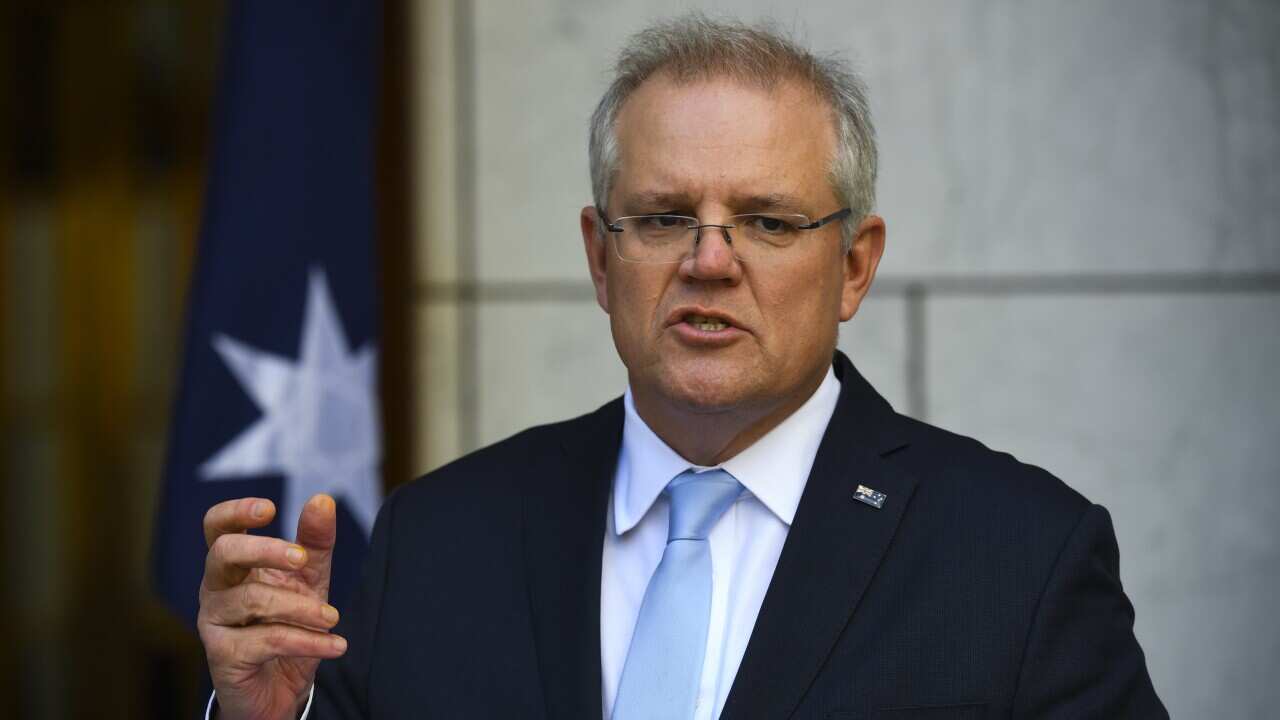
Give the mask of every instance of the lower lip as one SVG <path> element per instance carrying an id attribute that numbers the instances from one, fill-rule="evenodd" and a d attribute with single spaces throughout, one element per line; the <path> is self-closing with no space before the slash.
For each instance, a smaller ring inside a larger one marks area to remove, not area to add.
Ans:
<path id="1" fill-rule="evenodd" d="M 746 335 L 745 330 L 732 326 L 727 326 L 722 330 L 703 330 L 686 322 L 679 322 L 669 327 L 681 342 L 691 345 L 706 347 L 721 347 L 732 343 Z"/>

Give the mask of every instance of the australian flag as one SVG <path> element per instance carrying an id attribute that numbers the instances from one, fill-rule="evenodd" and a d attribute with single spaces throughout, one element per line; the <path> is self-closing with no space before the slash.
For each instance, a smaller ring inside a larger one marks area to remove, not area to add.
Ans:
<path id="1" fill-rule="evenodd" d="M 379 3 L 359 0 L 241 1 L 228 3 L 203 222 L 189 298 L 184 364 L 173 420 L 153 545 L 158 591 L 173 610 L 194 626 L 206 550 L 201 521 L 208 508 L 223 500 L 254 495 L 274 499 L 278 513 L 265 534 L 293 539 L 300 508 L 313 493 L 327 492 L 337 499 L 339 521 L 330 601 L 340 608 L 354 584 L 381 497 L 379 412 L 376 391 L 378 305 L 374 240 L 374 110 L 378 87 Z"/>

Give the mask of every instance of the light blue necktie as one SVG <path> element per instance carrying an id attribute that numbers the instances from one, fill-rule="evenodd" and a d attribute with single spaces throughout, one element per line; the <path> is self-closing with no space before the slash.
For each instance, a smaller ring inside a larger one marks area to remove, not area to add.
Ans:
<path id="1" fill-rule="evenodd" d="M 612 716 L 613 720 L 675 720 L 693 717 L 707 640 L 712 588 L 712 567 L 708 534 L 739 494 L 742 487 L 732 475 L 720 469 L 699 473 L 685 471 L 670 482 L 665 491 L 671 502 L 667 545 L 658 566 L 650 580 L 643 599 L 624 666 Z"/>

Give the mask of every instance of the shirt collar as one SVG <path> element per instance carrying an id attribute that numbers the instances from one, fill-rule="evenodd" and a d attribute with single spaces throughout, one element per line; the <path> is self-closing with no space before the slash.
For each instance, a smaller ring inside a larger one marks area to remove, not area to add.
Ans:
<path id="1" fill-rule="evenodd" d="M 775 515 L 789 526 L 792 522 L 823 435 L 838 402 L 840 384 L 829 367 L 827 373 L 819 387 L 804 404 L 759 440 L 719 466 L 731 474 Z M 625 413 L 622 444 L 613 495 L 614 529 L 620 535 L 626 533 L 642 519 L 672 478 L 689 468 L 704 469 L 684 459 L 653 432 L 635 410 L 632 394 L 629 387 L 624 396 Z"/>

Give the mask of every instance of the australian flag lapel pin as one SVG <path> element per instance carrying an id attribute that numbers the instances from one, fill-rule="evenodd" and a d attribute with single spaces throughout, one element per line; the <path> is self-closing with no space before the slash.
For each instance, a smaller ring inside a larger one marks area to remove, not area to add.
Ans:
<path id="1" fill-rule="evenodd" d="M 865 504 L 878 509 L 882 508 L 887 498 L 887 495 L 864 485 L 859 485 L 856 489 L 853 495 L 854 499 Z"/>

